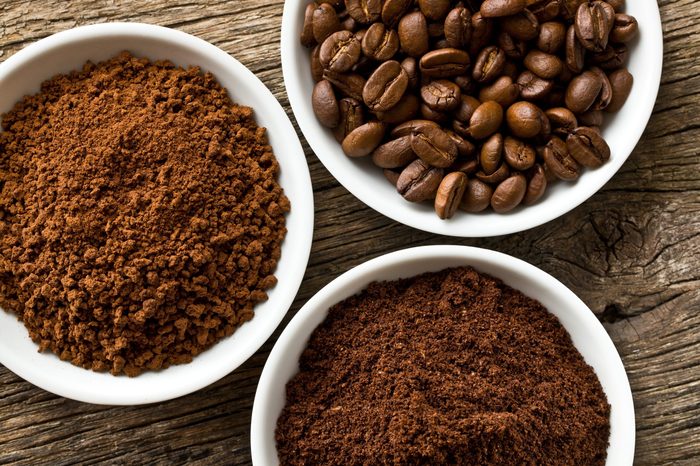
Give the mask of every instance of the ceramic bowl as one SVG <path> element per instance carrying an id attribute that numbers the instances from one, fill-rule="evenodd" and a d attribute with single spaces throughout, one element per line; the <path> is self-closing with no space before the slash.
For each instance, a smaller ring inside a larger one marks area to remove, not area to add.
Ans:
<path id="1" fill-rule="evenodd" d="M 157 402 L 191 393 L 216 381 L 234 370 L 253 354 L 269 337 L 281 321 L 291 304 L 301 282 L 309 256 L 313 227 L 313 199 L 309 173 L 301 145 L 293 127 L 281 106 L 261 81 L 255 75 L 227 53 L 203 40 L 179 31 L 151 25 L 127 23 L 110 23 L 81 27 L 59 33 L 32 44 L 0 64 L 0 113 L 8 111 L 24 95 L 38 92 L 41 82 L 57 74 L 79 69 L 87 60 L 98 61 L 107 59 L 124 50 L 152 59 L 167 59 L 181 66 L 196 65 L 213 73 L 235 102 L 252 107 L 258 124 L 267 128 L 270 142 L 281 167 L 280 183 L 292 203 L 292 210 L 287 217 L 288 233 L 284 241 L 277 271 L 279 282 L 269 293 L 269 300 L 256 306 L 254 318 L 243 325 L 231 336 L 195 358 L 191 364 L 174 366 L 162 371 L 146 373 L 135 378 L 92 372 L 62 361 L 50 353 L 38 353 L 24 326 L 10 313 L 0 310 L 0 363 L 24 379 L 46 390 L 65 397 L 92 403 L 119 405 L 130 405 Z"/>
<path id="2" fill-rule="evenodd" d="M 281 335 L 274 347 L 263 370 L 256 393 L 252 416 L 251 433 L 252 460 L 255 466 L 273 466 L 278 464 L 274 435 L 277 420 L 285 404 L 285 385 L 298 371 L 298 360 L 313 331 L 325 318 L 330 307 L 344 299 L 361 291 L 371 282 L 411 277 L 423 273 L 458 266 L 472 266 L 479 271 L 501 279 L 508 285 L 539 301 L 558 318 L 570 335 L 575 346 L 598 376 L 611 406 L 611 432 L 607 466 L 620 466 L 633 465 L 635 434 L 635 418 L 632 395 L 624 367 L 613 343 L 590 309 L 571 291 L 550 275 L 527 263 L 505 254 L 483 249 L 461 246 L 426 246 L 399 251 L 382 256 L 364 263 L 338 277 L 311 298 L 292 320 Z"/>
<path id="3" fill-rule="evenodd" d="M 413 204 L 405 201 L 385 179 L 381 170 L 374 166 L 369 159 L 351 159 L 346 156 L 330 131 L 319 124 L 313 112 L 311 98 L 314 83 L 310 73 L 309 50 L 300 44 L 299 37 L 302 27 L 306 0 L 285 0 L 281 44 L 284 79 L 291 106 L 301 130 L 317 156 L 334 177 L 356 197 L 379 213 L 411 227 L 434 233 L 462 237 L 487 237 L 508 234 L 533 228 L 567 213 L 585 201 L 605 185 L 620 168 L 637 144 L 649 120 L 659 88 L 663 55 L 662 33 L 658 6 L 655 0 L 627 1 L 627 12 L 638 19 L 640 30 L 639 38 L 630 46 L 628 68 L 635 80 L 631 94 L 622 111 L 609 117 L 602 132 L 612 151 L 611 159 L 603 167 L 593 170 L 585 170 L 576 183 L 559 182 L 550 187 L 540 202 L 533 206 L 519 208 L 505 215 L 491 212 L 476 214 L 457 213 L 451 220 L 439 220 L 430 203 Z"/>

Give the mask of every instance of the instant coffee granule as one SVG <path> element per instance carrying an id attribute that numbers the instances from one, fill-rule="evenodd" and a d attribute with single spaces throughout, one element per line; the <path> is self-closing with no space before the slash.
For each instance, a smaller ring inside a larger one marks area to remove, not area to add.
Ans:
<path id="1" fill-rule="evenodd" d="M 539 303 L 493 278 L 469 268 L 455 268 L 392 282 L 372 283 L 366 290 L 333 306 L 324 322 L 314 332 L 300 359 L 300 371 L 287 385 L 287 403 L 277 423 L 276 440 L 281 465 L 333 464 L 338 465 L 400 464 L 405 465 L 604 465 L 608 443 L 610 406 L 593 369 L 586 364 L 559 321 Z"/>
<path id="2" fill-rule="evenodd" d="M 256 126 L 252 109 L 234 105 L 214 76 L 195 67 L 181 69 L 168 62 L 150 62 L 125 53 L 100 64 L 87 63 L 81 70 L 44 81 L 38 94 L 26 97 L 3 117 L 0 145 L 0 306 L 17 314 L 42 352 L 47 349 L 81 367 L 130 375 L 188 362 L 252 317 L 254 305 L 267 299 L 266 291 L 277 282 L 273 274 L 285 233 L 285 214 L 291 207 L 276 179 L 279 169 L 263 128 Z"/>

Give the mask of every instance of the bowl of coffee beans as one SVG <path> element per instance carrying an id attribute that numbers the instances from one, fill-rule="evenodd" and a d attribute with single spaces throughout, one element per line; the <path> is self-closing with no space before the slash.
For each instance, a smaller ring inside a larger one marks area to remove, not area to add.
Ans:
<path id="1" fill-rule="evenodd" d="M 587 306 L 555 278 L 521 260 L 489 250 L 458 246 L 430 246 L 397 251 L 363 263 L 332 281 L 308 301 L 281 334 L 266 363 L 256 392 L 251 425 L 251 451 L 254 466 L 310 464 L 550 464 L 631 465 L 634 457 L 635 421 L 632 395 L 623 364 L 606 331 Z"/>
<path id="2" fill-rule="evenodd" d="M 282 35 L 282 63 L 288 95 L 300 128 L 319 159 L 337 180 L 364 203 L 390 218 L 418 229 L 453 236 L 478 237 L 506 234 L 532 228 L 567 213 L 593 195 L 617 172 L 638 142 L 651 114 L 659 86 L 662 60 L 662 37 L 658 7 L 653 0 L 626 2 L 622 0 L 494 0 L 476 1 L 420 0 L 344 0 L 321 2 L 292 0 L 285 2 Z"/>
<path id="3" fill-rule="evenodd" d="M 313 226 L 313 200 L 308 169 L 299 140 L 284 111 L 265 85 L 240 63 L 217 47 L 183 32 L 146 24 L 112 23 L 77 28 L 47 37 L 0 63 L 0 238 L 0 362 L 25 380 L 64 397 L 99 404 L 137 404 L 157 402 L 185 395 L 215 382 L 238 367 L 266 341 L 284 317 L 300 285 L 309 256 Z"/>

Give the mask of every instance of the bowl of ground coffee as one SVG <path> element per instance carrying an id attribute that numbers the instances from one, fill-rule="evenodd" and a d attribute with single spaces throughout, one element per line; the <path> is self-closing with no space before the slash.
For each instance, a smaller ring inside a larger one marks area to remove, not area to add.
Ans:
<path id="1" fill-rule="evenodd" d="M 429 246 L 394 252 L 367 262 L 343 274 L 317 293 L 298 313 L 280 336 L 265 366 L 257 389 L 251 425 L 252 462 L 257 466 L 300 464 L 585 464 L 631 465 L 634 456 L 635 424 L 632 395 L 622 362 L 605 330 L 585 304 L 556 279 L 537 268 L 510 256 L 488 250 L 458 246 Z"/>
<path id="2" fill-rule="evenodd" d="M 318 158 L 341 184 L 373 209 L 408 226 L 440 234 L 473 237 L 502 235 L 532 228 L 567 213 L 598 191 L 620 168 L 637 143 L 649 119 L 659 87 L 662 61 L 662 36 L 658 7 L 653 0 L 626 1 L 541 0 L 433 1 L 413 0 L 312 2 L 308 0 L 285 1 L 282 35 L 282 64 L 289 99 L 301 129 Z"/>
<path id="3" fill-rule="evenodd" d="M 313 202 L 310 179 L 301 145 L 285 112 L 263 83 L 230 55 L 203 40 L 175 30 L 143 24 L 114 23 L 83 27 L 59 33 L 30 46 L 0 64 L 0 111 L 3 115 L 0 145 L 0 362 L 18 375 L 47 390 L 76 400 L 108 404 L 136 404 L 160 401 L 187 394 L 216 381 L 238 367 L 267 340 L 288 310 L 301 282 L 309 255 L 313 225 Z"/>

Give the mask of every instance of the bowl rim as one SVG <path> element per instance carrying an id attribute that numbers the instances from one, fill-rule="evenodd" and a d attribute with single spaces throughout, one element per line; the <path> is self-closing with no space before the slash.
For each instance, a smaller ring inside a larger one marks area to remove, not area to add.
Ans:
<path id="1" fill-rule="evenodd" d="M 457 237 L 492 237 L 515 233 L 531 229 L 560 217 L 573 210 L 594 195 L 611 180 L 631 154 L 641 137 L 651 116 L 659 90 L 663 60 L 663 36 L 658 6 L 654 0 L 638 0 L 627 5 L 627 11 L 640 8 L 650 20 L 640 25 L 643 30 L 642 44 L 636 47 L 636 56 L 644 53 L 648 61 L 648 71 L 643 78 L 646 86 L 642 88 L 640 76 L 635 75 L 635 84 L 627 102 L 637 100 L 641 102 L 634 111 L 628 110 L 624 129 L 625 139 L 604 166 L 594 170 L 585 170 L 576 183 L 559 183 L 545 194 L 545 198 L 533 206 L 519 207 L 507 214 L 482 213 L 469 215 L 469 220 L 462 220 L 460 214 L 449 220 L 441 220 L 434 214 L 432 206 L 424 203 L 413 205 L 405 201 L 392 190 L 381 186 L 386 183 L 379 168 L 372 166 L 374 173 L 364 173 L 354 167 L 365 162 L 361 159 L 348 164 L 340 146 L 318 122 L 312 110 L 310 94 L 305 88 L 301 73 L 309 74 L 308 69 L 303 69 L 308 60 L 299 53 L 308 55 L 308 50 L 299 43 L 299 22 L 303 17 L 304 0 L 287 0 L 284 6 L 281 37 L 282 65 L 284 81 L 290 104 L 299 127 L 316 156 L 336 180 L 362 202 L 379 213 L 405 225 L 427 232 Z M 566 200 L 559 203 L 556 199 L 563 196 Z"/>
<path id="2" fill-rule="evenodd" d="M 518 277 L 534 284 L 557 299 L 564 299 L 569 305 L 567 309 L 551 313 L 566 315 L 570 313 L 583 327 L 576 338 L 594 335 L 595 341 L 584 351 L 575 343 L 578 352 L 594 352 L 605 360 L 605 364 L 586 362 L 593 367 L 605 391 L 611 406 L 611 435 L 606 464 L 616 466 L 633 464 L 636 436 L 633 397 L 624 365 L 612 341 L 602 325 L 585 303 L 557 279 L 535 266 L 515 257 L 491 250 L 469 246 L 435 245 L 403 249 L 380 256 L 356 266 L 334 279 L 314 295 L 297 313 L 283 331 L 272 349 L 261 374 L 255 396 L 251 421 L 251 459 L 255 466 L 271 466 L 277 463 L 276 449 L 270 447 L 274 442 L 274 428 L 280 411 L 273 413 L 270 405 L 285 397 L 285 386 L 289 379 L 283 381 L 281 373 L 295 370 L 290 377 L 298 371 L 298 359 L 312 332 L 327 316 L 329 307 L 365 288 L 371 282 L 377 280 L 394 280 L 399 277 L 414 276 L 411 272 L 396 272 L 391 270 L 435 260 L 453 260 L 481 271 L 481 267 L 493 267 L 501 272 L 486 271 L 487 273 L 503 280 L 506 284 Z M 455 265 L 426 266 L 416 267 L 424 272 L 441 270 Z M 557 316 L 562 325 L 573 338 L 571 329 Z M 529 296 L 538 300 L 529 290 L 520 290 Z"/>
<path id="3" fill-rule="evenodd" d="M 279 181 L 288 197 L 293 198 L 292 212 L 286 216 L 287 234 L 281 246 L 282 254 L 275 272 L 276 276 L 284 275 L 284 288 L 279 283 L 268 291 L 268 303 L 274 300 L 275 307 L 255 322 L 259 308 L 267 303 L 257 303 L 255 316 L 236 330 L 232 336 L 222 339 L 188 364 L 171 366 L 161 371 L 147 372 L 135 378 L 98 373 L 61 361 L 52 352 L 40 353 L 42 367 L 29 367 L 25 359 L 35 357 L 21 354 L 0 344 L 0 363 L 25 380 L 49 392 L 68 398 L 93 404 L 116 405 L 137 405 L 165 401 L 195 392 L 219 380 L 236 369 L 253 355 L 269 338 L 288 312 L 301 284 L 309 258 L 313 236 L 314 218 L 314 202 L 310 174 L 299 138 L 289 118 L 281 105 L 264 83 L 252 72 L 227 52 L 196 36 L 174 29 L 145 23 L 127 22 L 112 22 L 93 24 L 64 30 L 32 43 L 0 63 L 0 89 L 6 77 L 18 68 L 29 64 L 61 47 L 76 47 L 107 38 L 147 39 L 172 46 L 226 71 L 227 78 L 239 81 L 242 86 L 251 87 L 262 104 L 253 109 L 257 122 L 262 126 L 260 117 L 277 128 L 277 133 L 268 136 L 281 168 Z M 115 387 L 103 392 L 87 383 L 78 385 L 71 380 L 71 374 L 80 375 L 73 370 L 85 371 L 87 378 L 107 376 L 116 382 L 103 383 Z M 243 343 L 232 340 L 234 351 L 224 352 L 220 350 L 204 362 L 204 356 L 234 337 L 244 327 L 257 322 Z M 32 345 L 24 326 L 13 313 L 0 309 L 0 317 L 7 323 L 0 330 L 0 337 L 17 331 L 8 327 L 11 318 L 19 325 Z M 282 270 L 285 253 L 295 259 Z M 162 378 L 178 383 L 161 383 L 153 378 Z M 46 367 L 60 374 L 48 375 Z M 52 78 L 48 71 L 42 80 Z M 150 56 L 151 60 L 166 58 Z M 281 182 L 285 177 L 292 181 Z M 194 61 L 191 65 L 202 65 Z"/>

